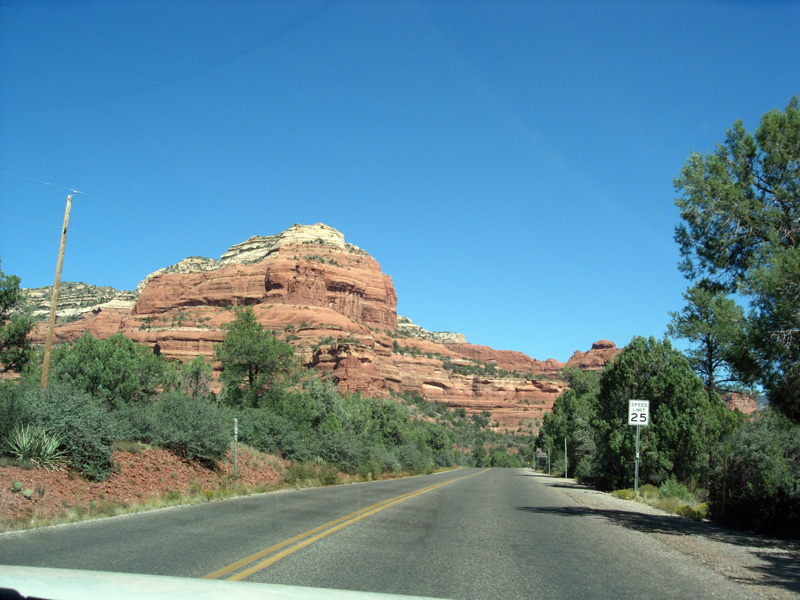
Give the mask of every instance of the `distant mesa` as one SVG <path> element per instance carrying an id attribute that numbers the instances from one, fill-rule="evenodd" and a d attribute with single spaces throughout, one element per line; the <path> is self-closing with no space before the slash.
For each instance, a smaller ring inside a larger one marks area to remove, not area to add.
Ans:
<path id="1" fill-rule="evenodd" d="M 566 365 L 584 369 L 600 369 L 620 351 L 612 341 L 599 340 L 586 352 L 576 351 L 567 363 L 532 359 L 523 353 L 469 344 L 462 333 L 429 331 L 396 313 L 397 297 L 390 275 L 382 273 L 379 263 L 365 251 L 346 242 L 342 232 L 320 223 L 313 225 L 294 225 L 278 235 L 252 237 L 228 249 L 219 259 L 192 256 L 146 276 L 132 292 L 78 283 L 61 283 L 55 339 L 57 343 L 71 342 L 87 331 L 102 339 L 119 332 L 138 342 L 158 348 L 165 357 L 185 361 L 199 355 L 212 357 L 214 345 L 224 339 L 223 325 L 234 319 L 233 306 L 251 306 L 259 322 L 293 345 L 304 364 L 334 382 L 340 390 L 387 397 L 392 391 L 409 391 L 470 412 L 490 411 L 498 429 L 534 430 L 557 396 L 568 387 L 559 374 Z M 34 315 L 42 319 L 32 335 L 34 342 L 44 344 L 51 287 L 26 290 Z M 486 376 L 479 365 L 494 365 L 496 375 Z"/>

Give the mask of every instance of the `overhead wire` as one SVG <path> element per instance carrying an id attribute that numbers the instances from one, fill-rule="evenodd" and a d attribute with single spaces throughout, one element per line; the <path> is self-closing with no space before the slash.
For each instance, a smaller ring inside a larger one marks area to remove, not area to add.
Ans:
<path id="1" fill-rule="evenodd" d="M 329 0 L 285 24 L 274 27 L 266 34 L 252 43 L 237 50 L 214 57 L 203 64 L 190 68 L 178 73 L 136 85 L 131 85 L 121 90 L 92 98 L 62 102 L 43 104 L 27 103 L 23 105 L 16 105 L 0 106 L 3 110 L 17 110 L 63 108 L 88 105 L 93 103 L 116 99 L 158 88 L 194 76 L 225 64 L 239 57 L 249 53 L 291 32 L 313 19 L 333 5 L 338 0 Z"/>
<path id="2" fill-rule="evenodd" d="M 80 195 L 88 199 L 108 206 L 120 211 L 136 217 L 142 220 L 158 226 L 167 231 L 185 238 L 189 238 L 198 239 L 206 241 L 206 238 L 192 234 L 190 230 L 184 229 L 179 229 L 166 224 L 162 221 L 149 217 L 143 214 L 97 196 L 76 190 L 72 187 L 57 183 L 52 183 L 42 180 L 5 171 L 0 171 L 0 175 L 4 175 L 15 178 L 52 187 L 58 189 L 64 190 L 74 194 Z M 101 240 L 88 236 L 79 229 L 70 228 L 70 232 L 81 232 L 81 236 L 95 241 L 103 241 Z M 106 241 L 102 243 L 124 251 L 124 248 Z M 41 223 L 39 224 L 50 226 L 60 227 L 60 225 L 56 225 Z M 10 216 L 9 217 L 19 220 L 24 220 L 24 218 Z"/>

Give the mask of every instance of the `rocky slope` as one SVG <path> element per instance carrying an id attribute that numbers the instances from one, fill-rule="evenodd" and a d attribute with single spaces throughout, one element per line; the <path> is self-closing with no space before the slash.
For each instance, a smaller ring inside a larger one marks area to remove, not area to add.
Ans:
<path id="1" fill-rule="evenodd" d="M 58 324 L 55 338 L 58 343 L 74 340 L 86 330 L 101 339 L 119 332 L 140 343 L 159 346 L 165 356 L 183 361 L 198 355 L 213 356 L 213 346 L 224 338 L 223 325 L 234 319 L 234 306 L 251 305 L 261 325 L 279 332 L 280 337 L 295 346 L 304 363 L 334 381 L 343 390 L 385 396 L 393 390 L 413 392 L 471 412 L 489 410 L 498 427 L 515 430 L 534 428 L 566 385 L 557 375 L 566 366 L 598 370 L 619 351 L 611 341 L 598 341 L 586 352 L 578 352 L 566 363 L 535 360 L 522 353 L 469 344 L 461 333 L 429 332 L 396 314 L 397 296 L 390 276 L 381 272 L 379 263 L 363 250 L 346 243 L 342 234 L 329 226 L 318 224 L 310 226 L 296 225 L 278 235 L 253 237 L 230 248 L 219 260 L 194 256 L 147 276 L 133 292 L 116 292 L 109 288 L 95 288 L 97 296 L 91 300 L 89 286 L 73 283 L 74 294 L 59 297 L 73 307 L 65 316 L 78 314 L 79 318 Z M 34 341 L 43 344 L 46 324 L 42 323 L 34 332 Z M 29 297 L 47 297 L 46 288 L 28 291 Z"/>
<path id="2" fill-rule="evenodd" d="M 75 320 L 89 313 L 96 313 L 103 309 L 117 309 L 125 311 L 131 310 L 138 296 L 137 292 L 125 291 L 119 291 L 109 286 L 101 287 L 78 282 L 62 282 L 60 286 L 57 311 L 57 321 L 62 323 Z M 47 286 L 38 288 L 29 288 L 24 290 L 28 306 L 37 320 L 44 321 L 49 320 L 53 286 Z"/>

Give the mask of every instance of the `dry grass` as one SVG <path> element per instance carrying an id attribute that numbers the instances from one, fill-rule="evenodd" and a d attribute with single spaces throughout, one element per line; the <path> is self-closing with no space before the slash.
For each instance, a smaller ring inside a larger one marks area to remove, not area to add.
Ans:
<path id="1" fill-rule="evenodd" d="M 640 502 L 666 512 L 679 515 L 690 519 L 699 520 L 705 519 L 707 514 L 707 505 L 696 500 L 688 502 L 684 499 L 673 497 L 664 497 L 658 493 L 658 489 L 651 485 L 641 486 L 637 494 L 633 489 L 624 489 L 611 492 L 612 496 L 622 499 Z"/>

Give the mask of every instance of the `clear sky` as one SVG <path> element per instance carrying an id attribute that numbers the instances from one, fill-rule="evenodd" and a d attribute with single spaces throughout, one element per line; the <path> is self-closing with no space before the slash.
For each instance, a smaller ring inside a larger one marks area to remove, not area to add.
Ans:
<path id="1" fill-rule="evenodd" d="M 0 257 L 4 273 L 20 275 L 24 288 L 53 283 L 66 195 L 75 188 L 62 280 L 133 289 L 145 275 L 194 254 L 215 258 L 252 235 L 273 235 L 296 223 L 326 223 L 372 255 L 393 279 L 398 296 L 398 312 L 427 329 L 463 332 L 469 342 L 563 360 L 604 337 L 624 346 L 635 335 L 663 337 L 671 310 L 679 310 L 687 283 L 677 271 L 678 252 L 672 236 L 679 219 L 672 183 L 691 151 L 709 152 L 739 117 L 753 131 L 765 110 L 784 107 L 800 89 L 800 2 L 418 1 L 0 1 Z"/>

